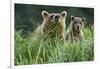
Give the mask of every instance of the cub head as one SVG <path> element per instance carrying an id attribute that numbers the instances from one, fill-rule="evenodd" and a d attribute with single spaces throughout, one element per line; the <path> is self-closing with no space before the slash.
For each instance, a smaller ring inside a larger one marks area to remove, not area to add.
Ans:
<path id="1" fill-rule="evenodd" d="M 73 30 L 78 31 L 82 30 L 85 24 L 85 18 L 83 17 L 84 18 L 79 17 L 71 16 L 71 22 Z"/>
<path id="2" fill-rule="evenodd" d="M 67 15 L 67 13 L 68 12 L 64 11 L 60 13 L 51 13 L 51 14 L 46 11 L 42 11 L 42 16 L 45 22 L 48 23 L 54 24 L 55 23 L 62 23 L 63 20 L 64 22 Z"/>

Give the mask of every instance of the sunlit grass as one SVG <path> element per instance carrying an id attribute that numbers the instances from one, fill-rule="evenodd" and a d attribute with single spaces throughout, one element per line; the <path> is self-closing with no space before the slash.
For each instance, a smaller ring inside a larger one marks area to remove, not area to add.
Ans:
<path id="1" fill-rule="evenodd" d="M 89 27 L 86 27 L 84 30 L 85 36 L 85 40 L 82 42 L 74 42 L 72 43 L 68 41 L 63 42 L 55 38 L 53 39 L 45 39 L 47 40 L 40 39 L 42 40 L 38 39 L 36 40 L 38 41 L 33 42 L 31 39 L 30 33 L 27 37 L 23 37 L 22 31 L 15 31 L 15 55 L 14 57 L 15 61 L 15 65 L 19 65 L 34 64 L 41 64 L 56 63 L 74 62 L 81 61 L 92 61 L 94 58 L 94 35 L 93 28 Z"/>

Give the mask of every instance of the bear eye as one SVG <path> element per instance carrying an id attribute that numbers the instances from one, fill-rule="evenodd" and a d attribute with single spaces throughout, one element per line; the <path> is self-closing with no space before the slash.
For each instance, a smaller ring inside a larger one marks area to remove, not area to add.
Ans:
<path id="1" fill-rule="evenodd" d="M 80 24 L 82 23 L 81 21 Z"/>
<path id="2" fill-rule="evenodd" d="M 51 17 L 52 19 L 54 15 L 51 15 Z"/>

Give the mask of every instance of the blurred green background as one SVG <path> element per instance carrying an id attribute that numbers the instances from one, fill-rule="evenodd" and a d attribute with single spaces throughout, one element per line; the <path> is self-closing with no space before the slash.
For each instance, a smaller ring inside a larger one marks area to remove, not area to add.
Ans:
<path id="1" fill-rule="evenodd" d="M 15 13 L 15 30 L 18 30 L 16 31 L 23 29 L 23 33 L 31 32 L 34 31 L 35 28 L 43 22 L 43 19 L 41 15 L 41 12 L 44 10 L 48 11 L 50 13 L 57 13 L 55 12 L 59 13 L 63 11 L 67 11 L 68 13 L 68 15 L 66 19 L 66 25 L 68 28 L 71 19 L 70 16 L 72 15 L 76 16 L 85 17 L 86 19 L 87 25 L 91 25 L 94 24 L 94 8 L 88 8 L 80 7 L 76 7 L 62 6 L 56 6 L 42 5 L 27 4 L 15 4 L 15 11 L 14 9 Z"/>

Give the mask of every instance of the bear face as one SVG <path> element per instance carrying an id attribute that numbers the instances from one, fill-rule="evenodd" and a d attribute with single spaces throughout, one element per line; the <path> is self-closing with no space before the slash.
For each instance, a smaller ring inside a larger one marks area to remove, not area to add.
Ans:
<path id="1" fill-rule="evenodd" d="M 79 17 L 71 16 L 71 20 L 72 28 L 74 31 L 80 32 L 80 30 L 82 30 L 85 24 L 85 18 L 83 17 L 84 18 Z"/>
<path id="2" fill-rule="evenodd" d="M 42 11 L 42 15 L 43 19 L 42 28 L 44 34 L 49 34 L 49 37 L 53 37 L 57 36 L 57 37 L 65 39 L 64 38 L 65 30 L 65 25 L 66 27 L 65 22 L 65 21 L 67 14 L 67 13 L 68 12 L 64 11 L 60 13 L 51 13 L 51 14 L 46 11 Z"/>
<path id="3" fill-rule="evenodd" d="M 62 23 L 66 17 L 67 13 L 68 12 L 64 11 L 60 13 L 51 13 L 51 14 L 46 11 L 42 11 L 42 15 L 45 22 L 48 23 L 52 24 L 57 23 Z"/>

